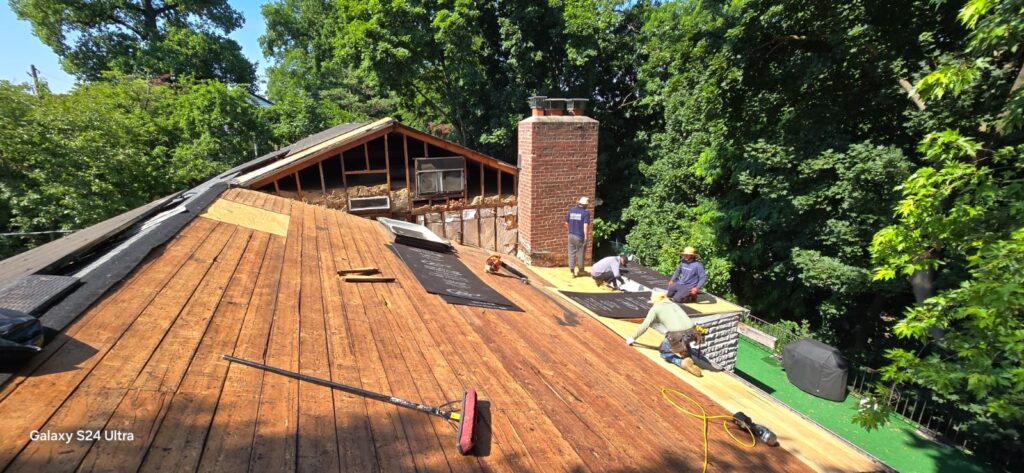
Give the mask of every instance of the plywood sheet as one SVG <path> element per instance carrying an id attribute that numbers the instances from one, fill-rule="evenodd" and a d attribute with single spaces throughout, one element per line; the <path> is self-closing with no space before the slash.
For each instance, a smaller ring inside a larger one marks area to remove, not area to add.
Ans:
<path id="1" fill-rule="evenodd" d="M 289 216 L 275 212 L 228 200 L 221 199 L 213 203 L 200 217 L 235 225 L 254 230 L 281 236 L 286 236 L 289 223 Z"/>

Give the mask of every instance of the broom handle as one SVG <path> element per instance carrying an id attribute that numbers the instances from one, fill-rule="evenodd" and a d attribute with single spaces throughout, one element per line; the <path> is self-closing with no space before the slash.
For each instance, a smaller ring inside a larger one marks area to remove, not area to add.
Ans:
<path id="1" fill-rule="evenodd" d="M 266 371 L 342 391 L 352 394 L 392 404 L 397 406 L 415 410 L 447 419 L 454 419 L 451 412 L 443 411 L 439 408 L 420 404 L 351 386 L 338 383 L 274 367 L 248 360 L 237 358 L 226 354 L 222 356 L 226 360 Z"/>

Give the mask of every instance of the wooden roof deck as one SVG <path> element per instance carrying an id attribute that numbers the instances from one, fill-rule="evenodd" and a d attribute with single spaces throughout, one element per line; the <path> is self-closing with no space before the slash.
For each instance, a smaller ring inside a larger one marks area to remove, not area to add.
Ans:
<path id="1" fill-rule="evenodd" d="M 661 387 L 677 388 L 702 403 L 710 414 L 727 413 L 723 408 L 631 348 L 597 322 L 576 312 L 567 312 L 542 293 L 511 278 L 480 276 L 526 311 L 508 312 L 449 305 L 426 293 L 405 266 L 385 247 L 386 233 L 373 221 L 256 192 L 232 189 L 221 198 L 289 216 L 287 237 L 200 217 L 71 326 L 0 391 L 0 470 L 17 471 L 296 471 L 560 471 L 608 470 L 699 471 L 703 460 L 701 424 L 661 400 Z M 455 449 L 454 429 L 439 419 L 223 361 L 224 353 L 429 404 L 459 398 L 465 387 L 475 387 L 490 406 L 491 441 L 481 456 L 462 457 Z M 740 448 L 714 423 L 709 427 L 711 471 L 810 471 L 784 449 Z M 133 441 L 30 441 L 30 431 L 69 433 L 99 430 L 132 433 Z M 338 268 L 376 265 L 398 282 L 380 284 L 346 284 L 334 274 Z M 485 252 L 460 246 L 460 256 L 470 269 L 480 272 Z"/>
<path id="2" fill-rule="evenodd" d="M 760 389 L 744 381 L 734 373 L 705 371 L 703 378 L 696 378 L 672 365 L 657 362 L 659 358 L 658 351 L 636 345 L 637 352 L 654 361 L 665 370 L 713 399 L 730 412 L 741 411 L 752 417 L 755 422 L 767 425 L 777 436 L 781 447 L 794 454 L 816 471 L 829 473 L 834 472 L 865 472 L 888 471 L 887 467 L 877 462 L 865 453 L 837 435 L 814 423 Z M 590 278 L 570 278 L 564 268 L 530 268 L 544 278 L 534 284 L 539 286 L 546 282 L 551 285 L 546 289 L 624 338 L 634 334 L 640 322 L 601 317 L 556 291 L 567 290 L 586 292 L 612 292 L 606 287 L 597 287 Z M 638 341 L 649 346 L 658 345 L 662 339 L 662 335 L 650 329 Z M 700 304 L 687 304 L 697 310 L 707 310 Z"/>

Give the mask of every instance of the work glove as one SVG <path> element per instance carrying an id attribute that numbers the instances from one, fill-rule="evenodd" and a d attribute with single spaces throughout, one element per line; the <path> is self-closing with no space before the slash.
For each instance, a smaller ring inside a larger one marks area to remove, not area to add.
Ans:
<path id="1" fill-rule="evenodd" d="M 635 339 L 631 337 L 628 337 L 626 340 L 627 345 L 631 346 L 635 343 Z"/>
<path id="2" fill-rule="evenodd" d="M 690 293 L 690 295 L 696 297 L 698 294 L 698 289 L 696 288 L 691 288 Z"/>

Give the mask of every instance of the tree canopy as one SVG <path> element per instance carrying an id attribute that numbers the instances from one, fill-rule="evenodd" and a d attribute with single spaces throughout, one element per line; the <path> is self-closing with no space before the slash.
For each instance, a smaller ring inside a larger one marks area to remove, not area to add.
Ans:
<path id="1" fill-rule="evenodd" d="M 924 163 L 898 187 L 902 198 L 895 207 L 895 222 L 876 233 L 871 249 L 876 263 L 875 280 L 891 280 L 923 273 L 938 273 L 939 291 L 910 308 L 894 329 L 896 336 L 916 342 L 913 347 L 889 349 L 884 373 L 887 382 L 924 385 L 972 411 L 982 425 L 1024 423 L 1024 237 L 1024 62 L 1020 55 L 1024 36 L 1024 2 L 969 0 L 957 16 L 969 34 L 963 46 L 940 56 L 916 85 L 928 107 L 943 110 L 961 118 L 930 130 L 917 147 Z M 1020 446 L 1020 433 L 1010 429 L 1000 446 L 1012 450 Z M 861 419 L 868 426 L 878 419 Z"/>
<path id="2" fill-rule="evenodd" d="M 79 229 L 187 187 L 269 149 L 267 130 L 259 108 L 252 104 L 245 89 L 231 88 L 217 82 L 189 82 L 176 87 L 150 86 L 146 80 L 114 76 L 107 81 L 80 85 L 68 94 L 30 95 L 26 87 L 0 81 L 0 112 L 4 126 L 0 127 L 0 227 L 11 232 L 23 232 Z M 18 239 L 3 239 L 0 249 L 6 255 L 24 248 Z"/>
<path id="3" fill-rule="evenodd" d="M 125 0 L 94 2 L 75 0 L 9 0 L 10 6 L 20 19 L 31 21 L 34 34 L 61 58 L 62 67 L 69 73 L 83 80 L 98 80 L 109 70 L 129 74 L 161 75 L 166 74 L 188 76 L 197 79 L 215 79 L 234 84 L 252 84 L 256 78 L 253 64 L 242 55 L 240 46 L 226 35 L 243 25 L 243 17 L 224 0 Z"/>
<path id="4" fill-rule="evenodd" d="M 946 403 L 973 414 L 972 435 L 987 440 L 977 448 L 1019 465 L 1024 402 L 1024 0 L 944 0 L 813 2 L 789 0 L 683 1 L 569 0 L 518 1 L 274 0 L 261 7 L 267 27 L 259 42 L 269 61 L 267 92 L 275 106 L 258 109 L 235 84 L 252 84 L 253 66 L 226 35 L 241 25 L 241 15 L 224 0 L 123 0 L 102 2 L 9 0 L 12 8 L 82 82 L 70 93 L 58 95 L 0 81 L 0 227 L 16 231 L 78 228 L 191 184 L 271 146 L 298 139 L 339 123 L 393 116 L 405 123 L 514 163 L 516 123 L 527 115 L 526 97 L 534 95 L 589 98 L 589 114 L 601 122 L 595 238 L 603 251 L 634 251 L 643 262 L 669 272 L 684 246 L 696 246 L 710 274 L 708 289 L 750 308 L 759 318 L 799 325 L 884 376 L 876 395 L 884 398 L 893 386 L 928 389 Z M 856 419 L 869 428 L 885 420 L 886 409 L 864 409 Z M 179 75 L 178 84 L 150 80 L 161 74 Z M 5 239 L 3 251 L 20 249 Z"/>

